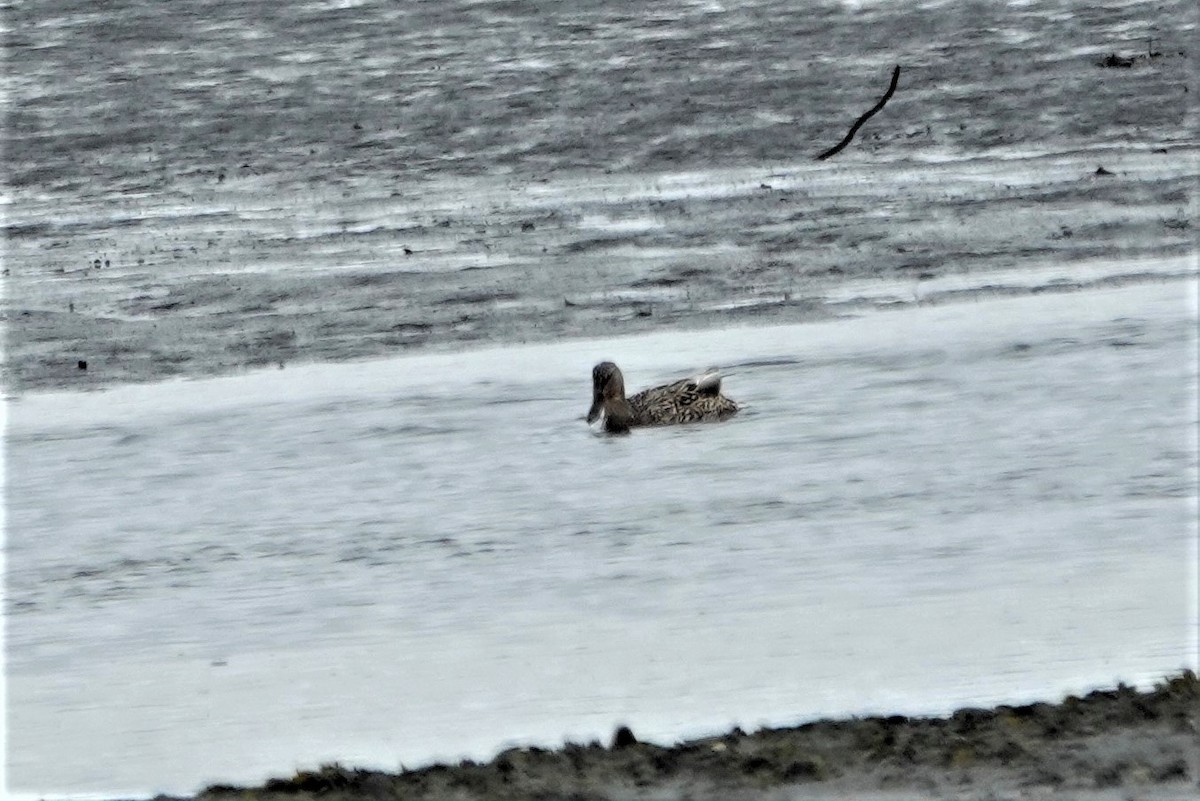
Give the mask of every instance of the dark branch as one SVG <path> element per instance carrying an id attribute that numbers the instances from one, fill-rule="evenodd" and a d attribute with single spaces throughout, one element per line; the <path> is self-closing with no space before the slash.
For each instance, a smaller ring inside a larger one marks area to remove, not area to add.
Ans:
<path id="1" fill-rule="evenodd" d="M 882 109 L 894 93 L 897 87 L 901 67 L 897 65 L 894 70 L 889 87 L 885 93 L 875 105 L 861 116 L 856 121 L 842 140 L 835 146 L 815 157 L 815 160 L 824 160 L 838 153 L 849 144 L 861 126 L 871 117 Z"/>

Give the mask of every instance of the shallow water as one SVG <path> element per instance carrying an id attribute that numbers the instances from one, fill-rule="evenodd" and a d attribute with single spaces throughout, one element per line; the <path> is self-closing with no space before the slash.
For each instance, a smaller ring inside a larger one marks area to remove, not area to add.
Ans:
<path id="1" fill-rule="evenodd" d="M 208 781 L 254 781 L 329 759 L 384 767 L 492 753 L 507 743 L 603 737 L 622 721 L 649 740 L 873 710 L 932 713 L 963 704 L 1046 697 L 1120 679 L 1142 683 L 1196 661 L 1196 283 L 1177 282 L 926 308 L 807 325 L 661 334 L 258 372 L 240 377 L 131 386 L 93 393 L 30 394 L 8 403 L 7 618 L 10 788 L 44 793 L 193 791 Z M 641 431 L 625 438 L 595 438 L 580 419 L 589 402 L 589 367 L 603 357 L 619 361 L 631 389 L 717 363 L 746 412 L 724 425 Z"/>

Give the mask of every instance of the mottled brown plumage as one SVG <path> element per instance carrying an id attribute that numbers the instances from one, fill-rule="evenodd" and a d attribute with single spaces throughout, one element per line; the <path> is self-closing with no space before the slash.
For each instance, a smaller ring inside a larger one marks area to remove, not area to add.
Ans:
<path id="1" fill-rule="evenodd" d="M 721 376 L 715 369 L 701 375 L 681 380 L 671 384 L 648 389 L 626 398 L 623 376 L 619 368 L 612 362 L 602 362 L 593 369 L 593 402 L 587 417 L 589 425 L 602 417 L 604 430 L 610 433 L 625 433 L 632 427 L 669 425 L 698 422 L 713 422 L 727 419 L 738 411 L 737 403 L 720 394 Z"/>

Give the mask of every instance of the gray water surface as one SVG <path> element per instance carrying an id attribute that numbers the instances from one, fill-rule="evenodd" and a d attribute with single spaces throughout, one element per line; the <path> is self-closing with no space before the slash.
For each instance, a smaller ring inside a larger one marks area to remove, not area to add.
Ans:
<path id="1" fill-rule="evenodd" d="M 1049 696 L 1118 680 L 1141 682 L 1196 663 L 1196 284 L 1172 283 L 927 308 L 810 325 L 673 333 L 259 372 L 240 377 L 119 388 L 99 393 L 32 394 L 7 404 L 7 660 L 9 787 L 42 793 L 195 791 L 206 782 L 253 781 L 330 760 L 392 768 L 436 758 L 485 757 L 508 743 L 603 737 L 619 722 L 660 741 L 722 729 L 869 711 L 940 712 L 962 704 Z M 593 436 L 584 424 L 591 364 L 608 357 L 622 364 L 631 390 L 717 363 L 745 412 L 726 425 L 638 431 L 624 439 Z"/>

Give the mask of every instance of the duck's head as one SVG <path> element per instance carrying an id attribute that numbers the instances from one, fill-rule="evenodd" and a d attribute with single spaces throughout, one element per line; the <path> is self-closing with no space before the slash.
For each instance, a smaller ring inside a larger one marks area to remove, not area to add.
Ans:
<path id="1" fill-rule="evenodd" d="M 632 410 L 626 399 L 623 376 L 619 368 L 613 362 L 603 362 L 593 367 L 593 402 L 587 416 L 589 426 L 602 416 L 604 429 L 611 433 L 623 433 L 628 431 L 633 417 Z"/>

